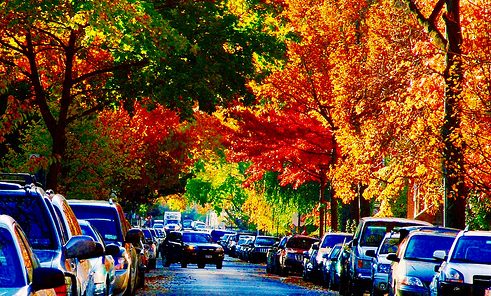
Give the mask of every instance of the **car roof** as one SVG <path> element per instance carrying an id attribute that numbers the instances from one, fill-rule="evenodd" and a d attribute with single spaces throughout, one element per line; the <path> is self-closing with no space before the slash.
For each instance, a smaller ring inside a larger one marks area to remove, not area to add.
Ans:
<path id="1" fill-rule="evenodd" d="M 404 222 L 415 223 L 420 223 L 426 225 L 432 225 L 432 224 L 426 221 L 413 219 L 406 218 L 392 217 L 363 217 L 359 220 L 362 221 L 372 221 L 391 222 L 401 222 L 406 223 Z"/>

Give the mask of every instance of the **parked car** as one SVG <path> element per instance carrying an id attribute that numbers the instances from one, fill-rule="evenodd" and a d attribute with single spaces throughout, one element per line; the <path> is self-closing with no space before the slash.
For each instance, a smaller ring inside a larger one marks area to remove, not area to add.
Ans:
<path id="1" fill-rule="evenodd" d="M 232 234 L 226 234 L 221 237 L 218 241 L 218 245 L 219 243 L 224 249 L 225 254 L 228 254 L 228 243 L 230 238 L 236 234 L 234 233 L 230 233 Z"/>
<path id="2" fill-rule="evenodd" d="M 28 181 L 22 180 L 26 185 L 17 184 L 15 180 L 9 180 L 0 183 L 0 213 L 9 215 L 19 223 L 24 231 L 42 267 L 58 268 L 65 273 L 65 286 L 61 288 L 75 295 L 82 295 L 89 284 L 90 278 L 89 274 L 90 266 L 86 259 L 100 256 L 103 252 L 103 247 L 91 238 L 81 234 L 80 227 L 70 208 L 63 202 L 59 207 L 54 205 L 58 198 L 52 201 L 42 188 Z M 20 177 L 27 177 L 30 175 L 23 175 Z"/>
<path id="3" fill-rule="evenodd" d="M 372 286 L 370 292 L 371 296 L 378 295 L 382 295 L 388 292 L 388 281 L 389 273 L 391 270 L 391 261 L 386 258 L 389 253 L 395 253 L 397 252 L 400 240 L 400 232 L 391 232 L 387 233 L 379 246 L 376 250 L 368 250 L 365 255 L 372 257 L 372 263 L 371 274 Z"/>
<path id="4" fill-rule="evenodd" d="M 317 253 L 319 249 L 319 242 L 317 242 L 312 244 L 308 251 L 304 251 L 303 258 L 303 263 L 302 278 L 305 280 L 311 280 L 313 268 L 313 263 L 315 260 Z"/>
<path id="5" fill-rule="evenodd" d="M 391 218 L 365 217 L 360 219 L 358 226 L 353 237 L 350 257 L 348 277 L 348 285 L 349 293 L 355 295 L 361 295 L 365 292 L 371 289 L 372 285 L 371 280 L 371 268 L 372 258 L 366 255 L 367 250 L 376 250 L 387 232 L 390 232 L 393 228 L 417 225 L 427 226 L 431 226 L 432 224 L 424 221 L 401 218 Z"/>
<path id="6" fill-rule="evenodd" d="M 21 227 L 12 217 L 5 215 L 0 215 L 0 295 L 16 295 L 20 296 L 37 295 L 56 295 L 55 288 L 65 288 L 65 277 L 62 270 L 50 267 L 46 268 L 41 267 L 38 259 L 34 253 Z"/>
<path id="7" fill-rule="evenodd" d="M 232 235 L 228 241 L 227 250 L 228 248 L 228 255 L 232 257 L 237 257 L 236 250 L 237 244 L 241 238 L 245 237 L 249 237 L 253 235 L 250 233 L 237 233 L 234 235 Z"/>
<path id="8" fill-rule="evenodd" d="M 208 233 L 199 231 L 185 231 L 179 232 L 175 231 L 169 233 L 165 243 L 166 245 L 164 249 L 163 265 L 166 267 L 173 263 L 180 263 L 182 268 L 186 268 L 188 264 L 197 264 L 198 268 L 204 268 L 206 264 L 211 264 L 215 265 L 217 269 L 221 269 L 223 265 L 224 253 L 222 247 L 212 241 L 211 237 Z"/>
<path id="9" fill-rule="evenodd" d="M 114 258 L 118 256 L 119 252 L 119 247 L 112 245 L 106 246 L 102 236 L 97 229 L 85 220 L 78 220 L 83 234 L 92 237 L 97 242 L 104 246 L 105 255 L 89 259 L 91 268 L 90 272 L 93 278 L 92 285 L 87 288 L 87 295 L 99 295 L 103 296 L 108 295 L 113 295 L 115 284 L 115 262 Z"/>
<path id="10" fill-rule="evenodd" d="M 321 271 L 322 283 L 324 285 L 327 287 L 331 286 L 330 280 L 331 281 L 331 276 L 335 276 L 335 271 L 336 263 L 338 259 L 340 253 L 343 247 L 344 241 L 343 243 L 339 243 L 333 246 L 328 254 L 323 255 L 323 262 Z"/>
<path id="11" fill-rule="evenodd" d="M 453 296 L 456 295 L 491 295 L 491 231 L 461 231 L 457 236 L 449 252 L 437 251 L 432 256 L 438 259 L 443 260 L 443 264 L 439 268 L 430 285 L 430 292 L 432 296 L 437 295 Z"/>
<path id="12" fill-rule="evenodd" d="M 210 234 L 212 238 L 213 242 L 218 243 L 219 243 L 219 241 L 224 235 L 229 234 L 235 234 L 235 231 L 219 229 L 214 229 L 210 231 Z"/>
<path id="13" fill-rule="evenodd" d="M 157 255 L 157 240 L 152 233 L 151 229 L 149 228 L 144 228 L 142 229 L 144 236 L 144 242 L 143 242 L 145 250 L 147 251 L 147 263 L 146 265 L 148 269 L 155 269 L 156 267 Z"/>
<path id="14" fill-rule="evenodd" d="M 348 242 L 349 243 L 344 244 L 341 251 L 337 261 L 335 264 L 335 272 L 331 273 L 331 277 L 329 285 L 329 290 L 338 290 L 340 295 L 347 295 L 348 291 L 349 291 L 348 287 L 349 283 L 349 275 L 348 275 L 350 267 L 349 267 L 352 244 L 352 241 Z"/>
<path id="15" fill-rule="evenodd" d="M 392 262 L 391 270 L 389 273 L 388 282 L 389 284 L 388 289 L 389 295 L 429 295 L 429 286 L 435 274 L 435 268 L 439 267 L 442 261 L 434 258 L 433 255 L 435 251 L 440 250 L 445 252 L 449 251 L 459 230 L 435 227 L 434 229 L 426 228 L 412 231 L 400 242 L 397 253 L 389 253 L 386 258 Z"/>
<path id="16" fill-rule="evenodd" d="M 303 268 L 303 252 L 309 250 L 312 244 L 319 241 L 319 239 L 313 237 L 302 235 L 290 235 L 282 238 L 277 246 L 272 248 L 268 252 L 269 254 L 267 264 L 267 270 L 283 275 L 287 275 L 291 272 L 302 272 Z"/>
<path id="17" fill-rule="evenodd" d="M 245 255 L 247 251 L 247 249 L 250 243 L 254 240 L 254 236 L 241 236 L 241 237 L 237 243 L 236 246 L 235 253 L 236 257 L 237 257 L 242 260 L 246 260 Z"/>
<path id="18" fill-rule="evenodd" d="M 347 233 L 343 233 L 329 232 L 324 235 L 319 244 L 318 252 L 316 252 L 309 265 L 311 265 L 311 269 L 309 273 L 309 277 L 315 279 L 322 279 L 322 274 L 323 262 L 326 256 L 330 254 L 331 250 L 336 244 L 351 241 L 353 237 L 353 234 Z"/>
<path id="19" fill-rule="evenodd" d="M 272 247 L 275 243 L 279 241 L 277 237 L 271 236 L 256 236 L 249 246 L 246 257 L 248 261 L 255 263 L 258 262 L 266 262 L 266 254 L 268 249 Z"/>
<path id="20" fill-rule="evenodd" d="M 118 246 L 120 250 L 118 256 L 115 257 L 116 268 L 116 275 L 114 293 L 116 295 L 121 295 L 124 293 L 127 295 L 134 295 L 138 284 L 141 280 L 138 277 L 142 275 L 140 257 L 136 249 L 135 245 L 140 242 L 140 232 L 131 228 L 129 223 L 126 219 L 122 207 L 117 203 L 112 201 L 92 200 L 68 200 L 70 205 L 78 219 L 88 220 L 91 224 L 97 228 L 102 235 L 106 245 L 114 245 Z"/>

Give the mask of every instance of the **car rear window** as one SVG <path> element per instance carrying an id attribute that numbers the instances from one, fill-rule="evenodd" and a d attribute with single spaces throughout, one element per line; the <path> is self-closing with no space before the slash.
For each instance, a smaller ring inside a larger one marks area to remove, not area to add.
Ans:
<path id="1" fill-rule="evenodd" d="M 477 264 L 491 264 L 491 237 L 487 236 L 462 236 L 456 244 L 455 249 L 450 260 L 452 262 L 474 263 Z"/>
<path id="2" fill-rule="evenodd" d="M 87 220 L 100 232 L 103 237 L 106 244 L 113 243 L 119 243 L 123 242 L 123 235 L 120 222 L 118 218 L 117 212 L 114 208 L 108 207 L 104 207 L 92 205 L 70 204 L 71 207 L 75 214 L 78 219 Z"/>
<path id="3" fill-rule="evenodd" d="M 52 221 L 42 197 L 28 194 L 11 195 L 0 193 L 0 212 L 13 217 L 20 224 L 26 235 L 33 249 L 56 249 L 56 235 L 54 225 Z"/>
<path id="4" fill-rule="evenodd" d="M 399 242 L 399 238 L 397 237 L 394 237 L 390 238 L 386 238 L 380 247 L 379 254 L 383 254 L 396 253 L 398 249 Z"/>
<path id="5" fill-rule="evenodd" d="M 294 237 L 289 240 L 286 245 L 287 248 L 301 249 L 308 250 L 311 246 L 313 243 L 317 242 L 317 240 L 312 238 L 296 238 Z"/>
<path id="6" fill-rule="evenodd" d="M 361 233 L 359 242 L 360 246 L 378 247 L 383 239 L 386 233 L 391 231 L 397 227 L 406 227 L 415 225 L 419 225 L 415 222 L 388 221 L 367 221 L 364 226 L 364 228 Z"/>
<path id="7" fill-rule="evenodd" d="M 0 288 L 6 288 L 19 287 L 23 286 L 23 274 L 22 276 L 23 268 L 20 262 L 14 243 L 12 236 L 8 230 L 4 228 L 0 228 Z"/>

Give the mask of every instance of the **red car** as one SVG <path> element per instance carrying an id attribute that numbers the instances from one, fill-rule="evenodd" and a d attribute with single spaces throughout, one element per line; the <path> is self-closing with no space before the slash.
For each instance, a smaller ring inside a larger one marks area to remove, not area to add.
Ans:
<path id="1" fill-rule="evenodd" d="M 267 271 L 284 275 L 286 275 L 290 272 L 300 273 L 303 269 L 303 255 L 304 251 L 308 251 L 312 244 L 319 241 L 319 239 L 313 237 L 302 235 L 292 235 L 283 237 L 277 246 L 274 246 L 268 250 L 267 257 Z"/>

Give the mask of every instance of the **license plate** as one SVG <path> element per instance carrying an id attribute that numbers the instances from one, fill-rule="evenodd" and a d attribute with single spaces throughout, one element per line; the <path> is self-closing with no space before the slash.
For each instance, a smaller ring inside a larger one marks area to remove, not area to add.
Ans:
<path id="1" fill-rule="evenodd" d="M 206 260 L 207 259 L 210 259 L 214 256 L 210 255 L 205 255 Z"/>

